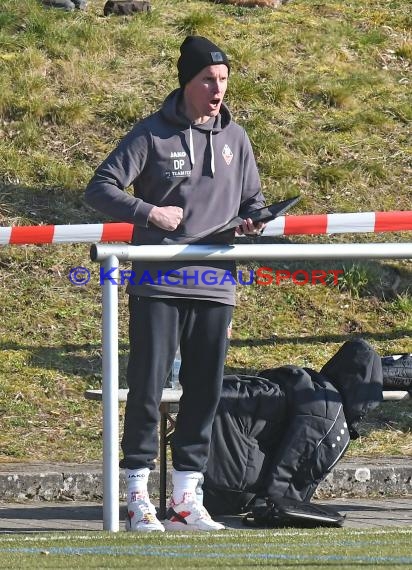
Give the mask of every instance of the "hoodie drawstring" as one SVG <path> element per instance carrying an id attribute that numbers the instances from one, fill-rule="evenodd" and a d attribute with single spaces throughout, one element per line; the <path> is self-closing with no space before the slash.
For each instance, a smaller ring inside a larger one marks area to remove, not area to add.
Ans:
<path id="1" fill-rule="evenodd" d="M 209 131 L 210 148 L 211 154 L 211 167 L 212 177 L 214 177 L 215 171 L 214 151 L 213 145 L 212 132 L 213 131 Z"/>
<path id="2" fill-rule="evenodd" d="M 191 126 L 189 124 L 189 143 L 190 157 L 192 168 L 192 170 L 195 164 L 194 148 L 193 143 L 193 138 Z"/>

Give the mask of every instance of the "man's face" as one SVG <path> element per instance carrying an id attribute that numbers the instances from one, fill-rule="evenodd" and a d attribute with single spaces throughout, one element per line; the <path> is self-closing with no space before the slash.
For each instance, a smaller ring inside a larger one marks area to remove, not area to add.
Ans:
<path id="1" fill-rule="evenodd" d="M 184 91 L 185 112 L 189 119 L 193 121 L 201 119 L 206 120 L 211 117 L 218 115 L 227 88 L 228 76 L 228 67 L 224 64 L 215 64 L 204 68 L 186 84 Z"/>

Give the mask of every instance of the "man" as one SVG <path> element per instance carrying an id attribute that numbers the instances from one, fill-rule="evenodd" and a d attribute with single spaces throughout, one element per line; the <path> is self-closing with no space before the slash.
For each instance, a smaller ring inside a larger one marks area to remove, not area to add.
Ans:
<path id="1" fill-rule="evenodd" d="M 137 531 L 190 530 L 222 530 L 224 526 L 213 521 L 203 506 L 196 501 L 195 489 L 203 479 L 209 452 L 212 424 L 220 396 L 227 346 L 227 334 L 235 301 L 234 263 L 230 261 L 169 262 L 137 262 L 133 264 L 133 277 L 128 285 L 130 317 L 129 326 L 130 349 L 127 378 L 129 388 L 122 442 L 123 458 L 119 466 L 126 468 L 128 484 L 128 529 Z M 249 140 L 244 130 L 231 120 L 230 112 L 223 102 L 227 87 L 230 65 L 226 54 L 207 38 L 189 35 L 182 44 L 177 66 L 180 86 L 167 97 L 159 111 L 137 123 L 96 171 L 86 190 L 86 201 L 104 213 L 134 225 L 133 244 L 231 243 L 235 230 L 218 234 L 219 228 L 238 215 L 245 217 L 237 232 L 258 233 L 264 224 L 254 224 L 247 214 L 264 205 L 257 168 Z M 166 521 L 162 525 L 148 496 L 147 483 L 158 452 L 157 428 L 162 391 L 179 344 L 182 360 L 179 378 L 183 391 L 172 441 L 173 490 Z M 124 191 L 131 184 L 134 188 L 134 197 Z"/>

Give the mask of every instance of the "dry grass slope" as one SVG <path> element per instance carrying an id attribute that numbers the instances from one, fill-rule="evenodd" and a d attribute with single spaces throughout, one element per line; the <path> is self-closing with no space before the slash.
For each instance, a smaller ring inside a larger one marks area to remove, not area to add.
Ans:
<path id="1" fill-rule="evenodd" d="M 84 205 L 82 191 L 94 168 L 135 121 L 156 109 L 167 93 L 177 85 L 175 63 L 181 41 L 187 33 L 203 34 L 224 45 L 234 65 L 227 99 L 236 120 L 246 127 L 253 142 L 268 202 L 300 193 L 304 198 L 293 213 L 320 213 L 410 209 L 412 173 L 411 119 L 412 18 L 409 1 L 361 0 L 355 3 L 296 0 L 277 9 L 234 6 L 194 0 L 152 0 L 153 11 L 128 17 L 103 16 L 104 0 L 90 1 L 87 11 L 65 12 L 43 8 L 38 0 L 3 0 L 0 18 L 0 225 L 91 223 L 104 220 Z M 84 389 L 101 385 L 101 291 L 98 282 L 98 267 L 90 264 L 87 245 L 1 247 L 0 252 L 0 377 L 0 461 L 56 460 L 85 461 L 101 457 L 101 407 L 83 400 Z M 360 334 L 381 354 L 412 352 L 412 267 L 410 261 L 343 263 L 331 260 L 326 269 L 345 268 L 338 286 L 249 286 L 239 287 L 232 342 L 227 364 L 227 371 L 255 372 L 262 368 L 289 363 L 319 368 L 346 339 Z M 412 455 L 412 409 L 410 403 L 383 405 L 364 426 L 362 438 L 351 446 L 350 454 Z M 410 241 L 410 234 L 309 236 L 280 239 L 293 242 Z M 93 280 L 85 287 L 73 287 L 66 276 L 71 266 L 90 266 Z M 121 369 L 126 365 L 126 295 L 120 291 Z M 296 269 L 296 263 L 272 265 L 278 269 Z M 300 268 L 321 269 L 320 264 L 306 262 Z"/>

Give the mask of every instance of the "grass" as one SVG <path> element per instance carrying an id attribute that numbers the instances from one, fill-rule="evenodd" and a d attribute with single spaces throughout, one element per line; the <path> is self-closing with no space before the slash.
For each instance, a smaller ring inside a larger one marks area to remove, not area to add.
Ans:
<path id="1" fill-rule="evenodd" d="M 186 34 L 195 33 L 208 36 L 226 49 L 233 63 L 227 98 L 235 119 L 247 129 L 254 147 L 267 202 L 300 193 L 303 198 L 293 214 L 409 209 L 412 172 L 410 71 L 412 63 L 411 7 L 409 1 L 361 0 L 355 3 L 296 0 L 277 10 L 245 8 L 196 0 L 156 0 L 152 12 L 128 17 L 103 17 L 104 0 L 89 2 L 88 10 L 69 13 L 44 8 L 35 0 L 3 0 L 0 24 L 0 225 L 97 223 L 106 220 L 85 205 L 82 191 L 97 165 L 135 121 L 156 109 L 164 98 L 177 84 L 175 64 L 180 44 Z M 89 246 L 83 245 L 1 247 L 0 251 L 0 462 L 32 461 L 85 461 L 102 458 L 101 407 L 83 399 L 83 391 L 101 384 L 101 292 L 98 282 L 98 267 L 89 261 Z M 411 351 L 412 266 L 410 261 L 330 262 L 282 263 L 274 269 L 345 269 L 337 285 L 299 286 L 287 281 L 278 286 L 240 286 L 226 371 L 247 373 L 287 363 L 320 368 L 346 339 L 362 335 L 381 355 Z M 348 455 L 412 455 L 412 410 L 410 402 L 385 404 L 365 421 L 361 438 L 351 445 Z M 320 243 L 410 241 L 410 232 L 375 235 L 294 236 L 293 243 Z M 122 288 L 120 295 L 120 344 L 121 384 L 127 355 L 127 296 Z M 89 266 L 93 276 L 88 286 L 76 287 L 68 281 L 69 269 L 76 266 Z"/>
<path id="2" fill-rule="evenodd" d="M 166 533 L 161 536 L 99 533 L 81 534 L 69 532 L 54 536 L 44 534 L 0 537 L 0 551 L 4 568 L 123 568 L 132 558 L 135 565 L 147 568 L 180 568 L 183 562 L 193 568 L 209 568 L 211 563 L 216 567 L 244 568 L 261 567 L 301 568 L 306 569 L 324 566 L 331 566 L 347 569 L 366 565 L 372 568 L 401 568 L 411 564 L 410 547 L 411 529 L 384 529 L 372 531 L 348 529 L 336 529 L 244 531 L 229 531 L 201 536 L 197 533 Z"/>

